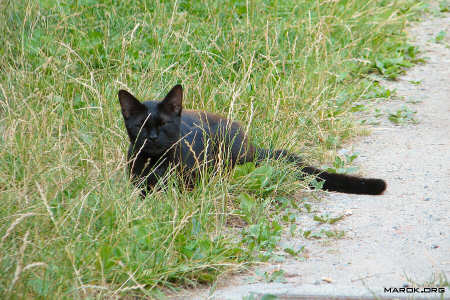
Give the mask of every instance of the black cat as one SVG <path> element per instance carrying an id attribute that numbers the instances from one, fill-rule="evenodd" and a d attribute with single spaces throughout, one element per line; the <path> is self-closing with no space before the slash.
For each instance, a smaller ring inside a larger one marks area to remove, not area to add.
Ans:
<path id="1" fill-rule="evenodd" d="M 329 173 L 310 166 L 304 165 L 301 158 L 284 150 L 273 151 L 257 148 L 249 142 L 247 137 L 239 123 L 228 120 L 216 114 L 200 111 L 182 110 L 182 103 L 183 91 L 181 85 L 176 85 L 162 101 L 147 101 L 142 103 L 125 90 L 120 90 L 118 94 L 126 127 L 131 143 L 128 153 L 130 175 L 136 184 L 146 183 L 147 189 L 153 188 L 158 181 L 163 177 L 170 165 L 179 167 L 187 183 L 192 183 L 198 168 L 205 165 L 215 165 L 219 159 L 224 159 L 230 167 L 247 162 L 263 160 L 267 158 L 283 158 L 297 165 L 303 173 L 315 175 L 319 181 L 324 181 L 323 186 L 324 190 L 347 193 L 376 195 L 382 194 L 386 187 L 386 183 L 380 179 L 363 178 L 341 174 Z"/>

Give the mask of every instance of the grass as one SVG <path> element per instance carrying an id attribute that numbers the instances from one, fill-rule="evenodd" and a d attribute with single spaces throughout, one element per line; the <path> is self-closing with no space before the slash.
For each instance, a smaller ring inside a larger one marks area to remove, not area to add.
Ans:
<path id="1" fill-rule="evenodd" d="M 123 87 L 143 99 L 159 99 L 173 84 L 180 83 L 185 87 L 185 108 L 216 112 L 240 121 L 247 127 L 255 144 L 269 148 L 284 148 L 300 153 L 311 161 L 334 161 L 336 149 L 357 131 L 351 114 L 355 101 L 381 93 L 370 72 L 393 79 L 416 60 L 417 49 L 406 44 L 404 31 L 408 18 L 420 10 L 422 2 L 409 0 L 387 1 L 236 1 L 110 1 L 41 1 L 25 0 L 0 3 L 0 133 L 0 274 L 0 293 L 6 297 L 29 298 L 36 297 L 53 298 L 108 297 L 128 295 L 160 297 L 162 289 L 213 282 L 220 272 L 258 260 L 268 260 L 284 229 L 283 209 L 303 206 L 288 196 L 305 187 L 283 163 L 269 162 L 259 167 L 250 164 L 238 167 L 232 175 L 223 170 L 204 174 L 194 190 L 186 191 L 172 175 L 167 187 L 153 193 L 143 200 L 127 178 L 125 167 L 127 140 L 116 94 Z M 337 169 L 346 168 L 341 160 L 335 160 Z"/>

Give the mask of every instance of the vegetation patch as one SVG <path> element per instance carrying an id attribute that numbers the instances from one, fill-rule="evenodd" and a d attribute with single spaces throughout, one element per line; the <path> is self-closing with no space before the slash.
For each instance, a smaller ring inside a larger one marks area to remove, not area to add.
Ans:
<path id="1" fill-rule="evenodd" d="M 242 1 L 238 0 L 176 1 L 45 1 L 28 0 L 0 2 L 0 133 L 0 202 L 0 292 L 4 297 L 57 298 L 136 296 L 160 297 L 162 288 L 174 288 L 212 282 L 224 270 L 273 257 L 281 234 L 288 229 L 293 234 L 300 230 L 293 225 L 292 211 L 312 210 L 309 203 L 289 197 L 309 185 L 295 177 L 292 166 L 281 162 L 268 161 L 261 165 L 247 164 L 230 171 L 221 168 L 201 175 L 194 189 L 187 190 L 173 173 L 168 174 L 168 184 L 142 199 L 128 180 L 125 167 L 128 140 L 120 113 L 117 92 L 124 87 L 141 98 L 158 99 L 176 82 L 185 86 L 185 108 L 212 111 L 242 122 L 256 144 L 266 148 L 283 148 L 300 154 L 310 161 L 335 161 L 332 168 L 337 172 L 347 172 L 353 156 L 334 159 L 337 148 L 357 131 L 350 113 L 362 109 L 357 100 L 390 97 L 391 91 L 380 88 L 371 77 L 372 72 L 393 80 L 407 67 L 419 61 L 417 48 L 405 43 L 404 29 L 409 18 L 418 14 L 424 4 L 413 0 L 385 1 Z M 342 233 L 329 231 L 304 233 L 305 238 L 341 237 Z M 282 274 L 265 274 L 269 281 L 278 281 Z M 398 120 L 409 119 L 410 115 L 401 113 L 392 118 Z M 299 256 L 301 249 L 290 249 L 286 253 Z M 321 222 L 331 223 L 334 218 L 320 217 Z"/>

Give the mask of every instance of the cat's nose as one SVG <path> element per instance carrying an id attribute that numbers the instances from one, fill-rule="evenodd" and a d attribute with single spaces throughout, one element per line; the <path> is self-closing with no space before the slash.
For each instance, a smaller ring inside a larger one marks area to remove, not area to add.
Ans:
<path id="1" fill-rule="evenodd" d="M 155 133 L 150 133 L 149 138 L 152 142 L 153 141 L 157 139 L 157 134 Z"/>

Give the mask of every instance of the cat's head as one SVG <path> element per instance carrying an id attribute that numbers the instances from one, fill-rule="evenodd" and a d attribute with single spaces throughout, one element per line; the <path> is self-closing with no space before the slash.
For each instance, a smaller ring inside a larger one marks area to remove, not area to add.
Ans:
<path id="1" fill-rule="evenodd" d="M 124 90 L 120 90 L 118 95 L 126 127 L 130 140 L 136 151 L 141 151 L 149 155 L 154 156 L 160 155 L 164 153 L 176 143 L 180 140 L 180 130 L 182 106 L 182 95 L 183 93 L 181 85 L 175 85 L 162 101 L 149 101 L 141 102 L 128 92 Z"/>

